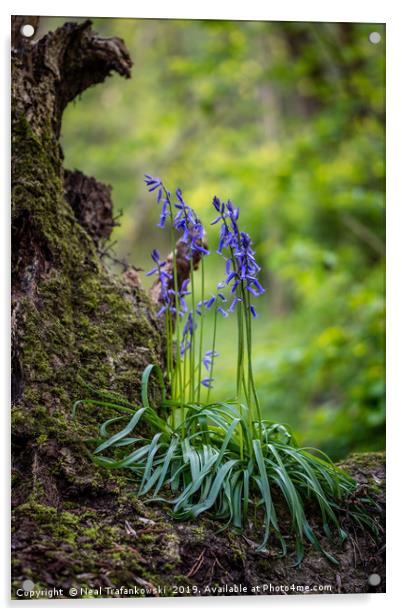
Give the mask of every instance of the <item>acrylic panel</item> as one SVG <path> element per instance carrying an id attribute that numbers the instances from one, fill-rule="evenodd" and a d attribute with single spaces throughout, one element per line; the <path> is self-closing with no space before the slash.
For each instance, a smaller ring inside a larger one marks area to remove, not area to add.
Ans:
<path id="1" fill-rule="evenodd" d="M 384 359 L 385 303 L 385 24 L 50 17 L 12 17 L 12 597 L 19 600 L 117 598 L 364 593 L 385 592 L 385 363 Z"/>

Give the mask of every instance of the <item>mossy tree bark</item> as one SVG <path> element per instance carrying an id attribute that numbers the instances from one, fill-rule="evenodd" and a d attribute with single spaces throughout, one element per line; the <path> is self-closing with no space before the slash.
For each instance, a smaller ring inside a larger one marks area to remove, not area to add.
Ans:
<path id="1" fill-rule="evenodd" d="M 85 383 L 122 393 L 134 402 L 139 402 L 141 372 L 149 362 L 162 362 L 164 338 L 152 304 L 139 285 L 134 269 L 118 277 L 111 275 L 99 256 L 99 243 L 108 237 L 114 225 L 110 188 L 78 172 L 65 171 L 59 137 L 64 107 L 85 89 L 104 80 L 112 71 L 129 78 L 131 61 L 123 42 L 118 39 L 104 39 L 92 32 L 89 21 L 78 25 L 70 22 L 33 45 L 24 41 L 18 32 L 25 18 L 15 18 L 12 57 L 12 311 L 13 561 L 12 577 L 14 594 L 26 579 L 32 580 L 38 590 L 52 586 L 63 589 L 67 597 L 69 588 L 136 587 L 147 594 L 174 594 L 175 585 L 197 586 L 199 594 L 208 594 L 208 586 L 221 585 L 261 586 L 256 592 L 276 592 L 262 584 L 332 584 L 332 592 L 365 592 L 369 573 L 382 570 L 382 558 L 377 544 L 358 529 L 353 529 L 357 541 L 334 549 L 341 563 L 338 569 L 310 550 L 300 571 L 291 568 L 292 559 L 276 559 L 275 550 L 256 554 L 254 544 L 229 532 L 215 536 L 216 525 L 207 518 L 193 523 L 173 524 L 162 507 L 150 507 L 134 498 L 132 486 L 123 475 L 112 475 L 90 462 L 86 445 L 101 417 L 87 412 L 71 419 L 72 402 L 86 394 Z M 376 499 L 382 503 L 384 476 L 380 457 L 359 460 L 359 468 L 352 468 Z M 157 402 L 157 386 L 151 393 Z"/>

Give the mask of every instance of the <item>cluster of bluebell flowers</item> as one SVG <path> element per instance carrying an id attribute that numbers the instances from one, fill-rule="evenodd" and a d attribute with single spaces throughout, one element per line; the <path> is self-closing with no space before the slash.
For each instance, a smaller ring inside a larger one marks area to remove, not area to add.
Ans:
<path id="1" fill-rule="evenodd" d="M 219 246 L 217 251 L 220 255 L 226 247 L 228 254 L 225 258 L 226 279 L 220 283 L 217 288 L 222 289 L 230 285 L 230 293 L 235 296 L 230 305 L 228 312 L 233 312 L 237 304 L 245 300 L 237 293 L 240 286 L 241 291 L 251 293 L 255 298 L 266 292 L 258 280 L 257 276 L 261 269 L 256 261 L 251 239 L 247 233 L 239 230 L 238 223 L 240 209 L 233 206 L 230 200 L 225 204 L 216 195 L 213 200 L 213 205 L 219 214 L 210 224 L 214 225 L 221 221 Z M 257 316 L 254 305 L 248 302 L 248 308 L 253 317 Z"/>
<path id="2" fill-rule="evenodd" d="M 248 403 L 253 397 L 258 405 L 252 373 L 251 352 L 251 329 L 248 318 L 257 316 L 255 307 L 251 302 L 251 297 L 257 297 L 266 291 L 257 278 L 261 267 L 257 264 L 250 236 L 239 228 L 240 209 L 229 200 L 225 203 L 215 196 L 211 204 L 218 214 L 211 224 L 221 223 L 217 253 L 225 260 L 225 278 L 218 285 L 216 293 L 208 298 L 204 298 L 204 259 L 209 253 L 205 240 L 205 229 L 194 211 L 184 200 L 181 189 L 176 189 L 174 200 L 160 178 L 145 174 L 145 181 L 149 192 L 156 192 L 156 202 L 161 206 L 160 217 L 158 226 L 163 229 L 170 222 L 172 245 L 172 268 L 166 260 L 161 260 L 158 250 L 152 250 L 151 257 L 155 265 L 146 275 L 157 275 L 161 290 L 159 300 L 161 305 L 158 312 L 159 316 L 165 315 L 168 351 L 167 369 L 173 392 L 180 398 L 200 399 L 200 385 L 212 389 L 214 361 L 218 354 L 215 348 L 217 314 L 228 317 L 230 313 L 238 311 L 238 358 L 237 397 L 243 393 Z M 184 257 L 188 260 L 190 275 L 179 285 L 176 260 L 178 244 L 185 245 Z M 213 312 L 212 348 L 204 353 L 204 310 Z M 202 283 L 201 299 L 195 304 L 193 275 L 195 259 L 201 261 Z M 195 343 L 198 320 L 200 325 L 196 352 Z M 207 375 L 202 379 L 201 368 L 206 369 Z M 181 234 L 177 242 L 176 235 L 177 230 Z M 249 356 L 245 362 L 245 353 Z M 186 302 L 191 302 L 190 309 Z"/>

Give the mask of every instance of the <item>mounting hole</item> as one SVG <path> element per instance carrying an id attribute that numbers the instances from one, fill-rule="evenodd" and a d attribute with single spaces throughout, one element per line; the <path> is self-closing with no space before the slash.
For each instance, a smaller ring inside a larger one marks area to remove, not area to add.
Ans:
<path id="1" fill-rule="evenodd" d="M 372 586 L 377 586 L 379 585 L 381 581 L 381 576 L 376 573 L 372 573 L 368 578 L 368 583 Z"/>
<path id="2" fill-rule="evenodd" d="M 30 38 L 34 35 L 35 31 L 35 28 L 30 24 L 26 24 L 21 27 L 21 34 L 26 37 L 29 38 Z"/>
<path id="3" fill-rule="evenodd" d="M 35 585 L 34 584 L 32 580 L 26 579 L 22 584 L 22 589 L 27 592 L 31 592 L 33 590 Z"/>
<path id="4" fill-rule="evenodd" d="M 379 32 L 371 32 L 369 35 L 369 40 L 372 44 L 376 44 L 380 43 L 381 39 L 381 36 Z"/>

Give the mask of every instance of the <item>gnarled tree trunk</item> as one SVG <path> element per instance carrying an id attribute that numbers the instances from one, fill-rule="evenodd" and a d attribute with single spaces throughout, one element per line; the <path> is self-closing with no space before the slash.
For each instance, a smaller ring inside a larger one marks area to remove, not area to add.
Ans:
<path id="1" fill-rule="evenodd" d="M 68 596 L 68 588 L 96 589 L 123 586 L 140 595 L 172 595 L 179 586 L 178 595 L 197 594 L 226 594 L 296 592 L 322 592 L 291 587 L 299 585 L 331 584 L 331 592 L 368 592 L 368 576 L 378 572 L 383 580 L 374 590 L 384 590 L 382 546 L 361 529 L 351 527 L 351 537 L 344 546 L 330 547 L 341 563 L 337 568 L 310 548 L 301 569 L 292 569 L 292 557 L 278 558 L 274 550 L 256 553 L 253 543 L 228 531 L 216 536 L 217 525 L 206 517 L 191 523 L 173 523 L 162 507 L 149 506 L 134 497 L 132 486 L 123 475 L 115 475 L 90 463 L 86 442 L 100 422 L 94 413 L 82 412 L 73 420 L 70 410 L 74 401 L 87 395 L 86 384 L 118 392 L 139 403 L 141 373 L 147 364 L 162 361 L 164 339 L 151 302 L 137 282 L 134 270 L 120 277 L 112 276 L 99 257 L 98 243 L 109 236 L 114 225 L 110 188 L 80 173 L 63 169 L 63 154 L 58 140 L 64 107 L 85 89 L 104 80 L 112 71 L 129 78 L 132 63 L 122 40 L 101 38 L 92 31 L 89 23 L 69 23 L 34 44 L 25 42 L 18 32 L 25 18 L 14 18 L 12 61 L 12 373 L 13 500 L 12 577 L 14 596 L 28 578 L 38 591 L 55 586 Z M 384 477 L 382 456 L 374 455 L 350 459 L 346 465 L 383 507 Z M 279 584 L 290 586 L 289 590 L 274 588 Z M 157 386 L 152 397 L 157 400 Z"/>

